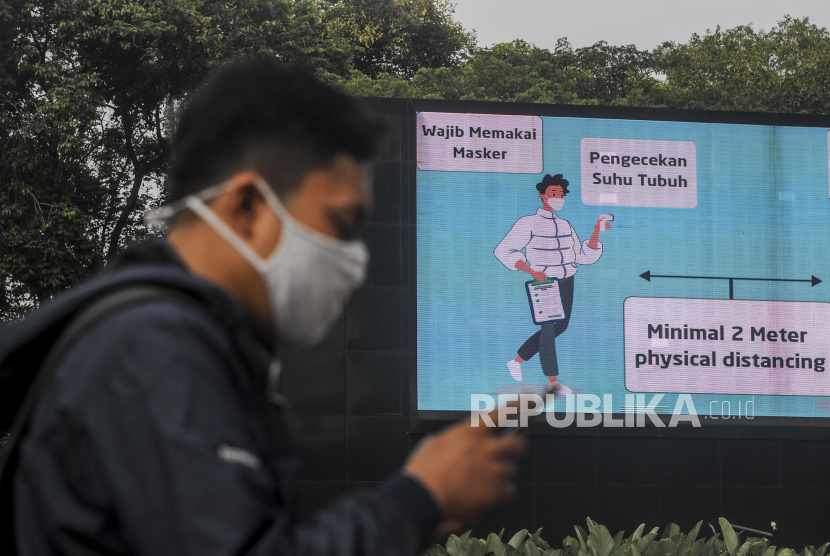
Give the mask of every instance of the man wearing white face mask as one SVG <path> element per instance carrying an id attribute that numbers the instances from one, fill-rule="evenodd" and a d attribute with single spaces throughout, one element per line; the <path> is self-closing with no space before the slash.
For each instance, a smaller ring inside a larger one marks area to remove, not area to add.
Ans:
<path id="1" fill-rule="evenodd" d="M 567 329 L 572 309 L 574 289 L 573 284 L 578 265 L 589 265 L 598 261 L 602 253 L 602 245 L 598 240 L 599 232 L 611 228 L 604 216 L 599 219 L 589 240 L 581 243 L 572 225 L 556 213 L 564 207 L 569 183 L 561 174 L 547 175 L 536 186 L 542 205 L 534 214 L 520 218 L 494 250 L 494 254 L 504 266 L 513 271 L 519 270 L 528 273 L 538 282 L 556 279 L 565 318 L 552 322 L 541 323 L 541 329 L 530 337 L 519 349 L 516 357 L 507 363 L 510 374 L 517 382 L 522 380 L 521 363 L 528 360 L 538 352 L 543 372 L 552 385 L 552 392 L 562 395 L 572 394 L 572 390 L 557 380 L 559 372 L 555 339 Z"/>
<path id="2" fill-rule="evenodd" d="M 0 527 L 13 523 L 13 531 L 0 531 L 0 553 L 82 555 L 102 554 L 183 555 L 415 556 L 435 534 L 458 529 L 512 493 L 516 458 L 523 448 L 522 438 L 495 436 L 488 428 L 459 424 L 418 445 L 399 474 L 374 491 L 350 495 L 305 523 L 296 518 L 298 462 L 272 385 L 280 367 L 272 363 L 279 345 L 310 346 L 323 339 L 366 274 L 367 248 L 357 238 L 371 206 L 369 163 L 377 144 L 378 126 L 353 100 L 300 71 L 265 61 L 235 64 L 218 71 L 189 100 L 177 123 L 171 171 L 171 204 L 156 215 L 170 222 L 169 236 L 129 248 L 105 275 L 56 299 L 7 332 L 0 347 L 0 371 L 17 372 L 21 361 L 41 370 L 32 401 L 15 431 L 15 450 L 0 485 Z"/>
<path id="3" fill-rule="evenodd" d="M 205 203 L 233 190 L 234 182 L 224 182 L 188 197 L 162 211 L 172 216 L 184 208 L 190 209 L 226 241 L 260 274 L 268 295 L 273 329 L 278 332 L 281 339 L 296 346 L 309 347 L 321 342 L 331 323 L 342 313 L 346 301 L 355 287 L 363 282 L 369 253 L 363 242 L 354 240 L 348 241 L 317 232 L 294 219 L 279 200 L 269 185 L 257 175 L 244 175 L 244 181 L 254 183 L 257 192 L 278 218 L 281 226 L 279 243 L 267 258 L 263 259 L 221 218 Z M 189 239 L 175 229 L 170 239 L 174 245 L 180 245 L 186 253 Z M 365 181 L 365 176 L 359 176 L 358 181 Z"/>

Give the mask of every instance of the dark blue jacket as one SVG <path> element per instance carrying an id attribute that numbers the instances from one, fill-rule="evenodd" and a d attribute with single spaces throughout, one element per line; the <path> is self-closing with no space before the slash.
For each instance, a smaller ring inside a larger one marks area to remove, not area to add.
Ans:
<path id="1" fill-rule="evenodd" d="M 20 350 L 47 348 L 57 326 L 103 292 L 133 284 L 154 284 L 174 288 L 198 300 L 196 306 L 162 298 L 125 309 L 91 328 L 68 353 L 37 406 L 21 446 L 19 467 L 14 477 L 14 518 L 18 550 L 21 555 L 91 555 L 96 554 L 201 555 L 415 556 L 440 516 L 425 488 L 411 479 L 397 476 L 378 491 L 355 494 L 317 514 L 311 522 L 298 522 L 295 511 L 298 461 L 286 431 L 282 410 L 268 401 L 265 390 L 272 354 L 267 336 L 258 330 L 247 307 L 223 290 L 189 273 L 165 243 L 157 241 L 127 252 L 126 265 L 60 297 L 2 333 L 1 359 Z"/>

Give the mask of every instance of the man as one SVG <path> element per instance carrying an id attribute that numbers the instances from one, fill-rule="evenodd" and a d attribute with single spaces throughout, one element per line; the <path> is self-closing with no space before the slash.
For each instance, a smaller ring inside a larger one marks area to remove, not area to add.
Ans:
<path id="1" fill-rule="evenodd" d="M 369 160 L 375 150 L 376 126 L 351 99 L 297 71 L 268 61 L 238 63 L 218 71 L 190 100 L 178 121 L 171 172 L 171 205 L 165 212 L 172 222 L 167 241 L 158 240 L 128 250 L 115 270 L 36 312 L 8 333 L 0 361 L 41 349 L 56 326 L 104 294 L 138 284 L 159 287 L 176 292 L 120 310 L 98 322 L 69 349 L 33 410 L 14 477 L 14 528 L 20 555 L 86 555 L 101 554 L 184 555 L 266 554 L 414 556 L 433 534 L 456 529 L 511 493 L 515 458 L 522 449 L 522 440 L 502 438 L 464 423 L 424 442 L 414 451 L 400 474 L 376 491 L 351 496 L 302 524 L 294 514 L 297 462 L 285 430 L 283 412 L 268 399 L 279 366 L 272 363 L 276 342 L 307 346 L 321 340 L 366 272 L 367 248 L 356 238 L 370 209 Z"/>
<path id="2" fill-rule="evenodd" d="M 598 261 L 602 253 L 602 244 L 597 240 L 600 231 L 610 228 L 608 221 L 614 216 L 604 215 L 597 221 L 590 239 L 581 243 L 570 223 L 557 215 L 564 205 L 569 183 L 561 174 L 547 175 L 536 186 L 542 205 L 535 214 L 520 218 L 494 250 L 494 254 L 504 266 L 513 271 L 520 270 L 529 274 L 540 283 L 552 278 L 558 280 L 558 286 L 564 318 L 560 320 L 542 323 L 541 329 L 532 335 L 519 349 L 516 357 L 507 363 L 510 374 L 517 382 L 522 380 L 521 363 L 539 353 L 543 373 L 547 376 L 553 392 L 560 395 L 572 394 L 572 389 L 557 381 L 558 367 L 555 339 L 567 329 L 573 302 L 574 287 L 573 283 L 578 264 L 589 265 Z"/>

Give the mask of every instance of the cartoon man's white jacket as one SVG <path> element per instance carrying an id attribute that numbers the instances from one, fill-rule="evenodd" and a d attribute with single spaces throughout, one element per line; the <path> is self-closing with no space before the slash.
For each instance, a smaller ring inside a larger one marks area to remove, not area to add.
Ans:
<path id="1" fill-rule="evenodd" d="M 533 271 L 542 271 L 550 278 L 564 279 L 574 275 L 577 271 L 576 264 L 587 265 L 597 262 L 602 253 L 602 244 L 597 242 L 597 249 L 590 249 L 587 240 L 581 243 L 576 233 L 568 221 L 558 217 L 555 212 L 539 208 L 535 214 L 520 218 L 494 250 L 494 254 L 504 266 L 511 270 L 517 270 L 515 264 L 519 261 L 525 261 Z"/>

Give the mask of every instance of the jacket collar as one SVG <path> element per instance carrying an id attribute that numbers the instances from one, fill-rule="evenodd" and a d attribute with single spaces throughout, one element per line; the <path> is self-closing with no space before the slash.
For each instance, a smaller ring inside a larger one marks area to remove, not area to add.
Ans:
<path id="1" fill-rule="evenodd" d="M 536 212 L 537 215 L 547 219 L 552 219 L 557 218 L 557 216 L 555 212 L 551 210 L 547 210 L 543 208 L 538 208 Z"/>

